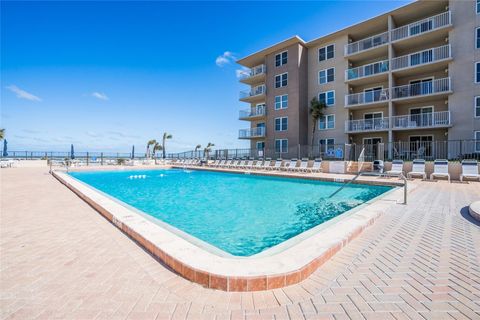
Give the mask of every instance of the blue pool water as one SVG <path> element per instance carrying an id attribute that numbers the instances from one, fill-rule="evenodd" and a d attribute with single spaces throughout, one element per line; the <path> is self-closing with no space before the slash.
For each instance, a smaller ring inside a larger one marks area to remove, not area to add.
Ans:
<path id="1" fill-rule="evenodd" d="M 172 170 L 71 172 L 70 175 L 107 194 L 216 247 L 236 256 L 250 256 L 280 243 L 339 215 L 391 189 L 385 186 L 353 185 L 348 186 L 331 199 L 325 199 L 342 185 L 338 183 L 310 181 L 297 179 L 270 177 L 202 171 Z M 146 175 L 141 179 L 131 179 L 133 175 Z"/>

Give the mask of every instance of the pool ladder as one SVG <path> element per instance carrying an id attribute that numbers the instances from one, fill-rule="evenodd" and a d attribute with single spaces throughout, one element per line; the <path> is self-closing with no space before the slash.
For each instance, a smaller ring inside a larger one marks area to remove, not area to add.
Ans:
<path id="1" fill-rule="evenodd" d="M 385 174 L 384 173 L 364 172 L 359 172 L 355 177 L 343 185 L 329 196 L 328 198 L 331 198 L 337 194 L 343 189 L 359 178 L 359 177 L 363 175 L 376 176 L 385 176 Z M 404 182 L 403 186 L 404 192 L 404 200 L 403 204 L 407 204 L 407 180 L 403 173 L 399 176 Z"/>

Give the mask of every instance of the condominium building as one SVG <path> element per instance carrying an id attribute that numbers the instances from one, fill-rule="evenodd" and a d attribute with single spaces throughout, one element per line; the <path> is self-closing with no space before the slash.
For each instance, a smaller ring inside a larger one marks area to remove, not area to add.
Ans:
<path id="1" fill-rule="evenodd" d="M 241 92 L 240 99 L 245 105 L 238 118 L 248 122 L 247 128 L 239 130 L 239 139 L 251 139 L 251 149 L 272 150 L 277 154 L 288 153 L 294 155 L 305 145 L 324 146 L 346 144 L 371 145 L 384 144 L 388 154 L 414 152 L 409 149 L 399 151 L 394 142 L 423 143 L 426 147 L 425 153 L 431 152 L 430 141 L 480 140 L 480 0 L 424 1 L 420 0 L 360 23 L 308 42 L 296 36 L 237 60 L 239 64 L 250 69 L 239 80 L 250 88 Z M 327 105 L 323 116 L 314 124 L 309 113 L 309 103 L 314 96 Z M 473 143 L 471 152 L 480 152 L 480 143 Z"/>

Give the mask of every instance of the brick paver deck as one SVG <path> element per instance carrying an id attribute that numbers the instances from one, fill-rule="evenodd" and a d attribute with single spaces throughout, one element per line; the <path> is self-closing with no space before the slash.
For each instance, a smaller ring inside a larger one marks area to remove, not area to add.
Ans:
<path id="1" fill-rule="evenodd" d="M 480 183 L 418 182 L 419 186 L 410 196 L 408 206 L 398 205 L 306 280 L 297 285 L 269 291 L 238 293 L 211 290 L 192 283 L 176 275 L 155 260 L 70 191 L 49 175 L 45 169 L 27 168 L 1 169 L 0 246 L 1 250 L 0 319 L 276 319 L 480 319 L 480 226 L 469 217 L 467 205 L 480 197 Z"/>

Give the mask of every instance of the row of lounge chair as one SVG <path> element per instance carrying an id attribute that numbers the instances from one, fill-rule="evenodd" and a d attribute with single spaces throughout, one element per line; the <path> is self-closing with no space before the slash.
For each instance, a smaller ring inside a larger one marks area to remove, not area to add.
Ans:
<path id="1" fill-rule="evenodd" d="M 463 181 L 464 178 L 476 179 L 480 180 L 480 176 L 478 168 L 478 162 L 475 160 L 463 160 L 461 164 L 462 168 L 462 172 L 460 176 L 460 181 Z M 438 159 L 434 161 L 434 169 L 430 176 L 430 181 L 438 177 L 442 177 L 447 178 L 450 182 L 450 176 L 448 166 L 448 160 L 442 159 Z M 420 176 L 424 179 L 428 178 L 425 168 L 425 160 L 421 159 L 414 159 L 413 162 L 411 171 L 407 173 L 407 177 L 411 178 L 415 176 Z M 403 160 L 393 160 L 391 170 L 385 172 L 390 175 L 397 175 L 404 174 L 404 164 Z"/>
<path id="2" fill-rule="evenodd" d="M 272 162 L 270 158 L 264 160 L 262 159 L 255 160 L 251 159 L 228 159 L 216 160 L 207 164 L 208 167 L 233 169 L 254 170 L 273 170 L 299 172 L 321 172 L 321 167 L 322 159 L 315 159 L 310 167 L 308 159 L 302 159 L 299 164 L 297 159 L 292 159 L 289 161 L 285 161 L 281 159 L 278 159 Z M 200 165 L 201 161 L 197 159 L 189 159 L 187 160 L 174 163 L 174 165 L 191 166 Z"/>

